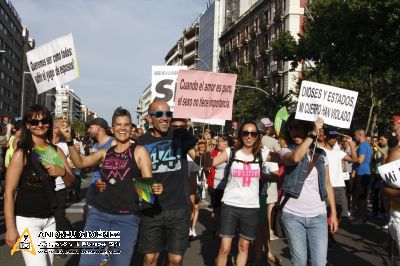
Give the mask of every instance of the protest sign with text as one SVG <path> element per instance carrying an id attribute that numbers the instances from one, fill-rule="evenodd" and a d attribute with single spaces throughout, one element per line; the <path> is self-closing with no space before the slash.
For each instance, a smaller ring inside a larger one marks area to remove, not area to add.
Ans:
<path id="1" fill-rule="evenodd" d="M 378 167 L 378 169 L 379 173 L 384 181 L 390 186 L 396 188 L 400 188 L 400 160 L 396 160 L 387 164 L 382 165 Z"/>
<path id="2" fill-rule="evenodd" d="M 176 89 L 175 98 L 175 103 L 174 118 L 181 118 L 204 119 L 210 119 L 231 120 L 232 114 L 233 100 L 236 86 L 237 74 L 218 73 L 201 71 L 181 70 L 179 72 Z"/>
<path id="3" fill-rule="evenodd" d="M 353 91 L 327 85 L 308 81 L 302 81 L 296 112 L 296 119 L 311 121 L 315 121 L 317 117 L 321 117 L 324 119 L 324 123 L 333 126 L 343 128 L 349 128 L 351 123 L 358 96 L 358 92 Z"/>
<path id="4" fill-rule="evenodd" d="M 63 84 L 79 77 L 78 63 L 72 33 L 61 37 L 41 46 L 26 53 L 28 65 L 38 93 L 39 94 L 55 87 L 59 87 Z"/>
<path id="5" fill-rule="evenodd" d="M 175 92 L 176 82 L 178 75 L 179 70 L 186 70 L 188 66 L 171 66 L 152 66 L 152 73 L 151 96 L 151 101 L 158 100 L 162 100 L 168 103 L 172 108 L 174 105 L 174 98 Z"/>

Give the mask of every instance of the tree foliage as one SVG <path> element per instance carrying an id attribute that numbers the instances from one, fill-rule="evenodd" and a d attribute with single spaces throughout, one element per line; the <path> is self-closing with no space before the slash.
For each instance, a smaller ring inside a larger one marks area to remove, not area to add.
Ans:
<path id="1" fill-rule="evenodd" d="M 293 60 L 292 66 L 296 67 L 298 63 L 303 63 L 308 67 L 303 70 L 303 79 L 311 80 L 344 88 L 359 91 L 359 96 L 353 121 L 359 125 L 368 126 L 373 133 L 379 123 L 387 124 L 391 116 L 400 113 L 399 97 L 400 91 L 400 1 L 394 0 L 369 1 L 364 0 L 314 0 L 309 7 L 310 13 L 305 21 L 303 32 L 299 37 L 297 44 L 293 47 L 294 38 L 282 33 L 272 45 L 277 49 L 276 57 L 283 60 Z"/>
<path id="2" fill-rule="evenodd" d="M 267 92 L 265 93 L 253 88 L 243 88 L 237 87 L 235 93 L 233 111 L 233 121 L 241 122 L 255 120 L 265 117 L 273 118 L 280 107 L 281 106 L 289 104 L 289 97 L 278 94 L 273 94 L 271 88 L 267 85 L 260 87 L 260 85 L 256 83 L 254 76 L 248 67 L 241 67 L 235 72 L 238 76 L 237 81 L 237 85 L 240 85 L 256 87 Z"/>

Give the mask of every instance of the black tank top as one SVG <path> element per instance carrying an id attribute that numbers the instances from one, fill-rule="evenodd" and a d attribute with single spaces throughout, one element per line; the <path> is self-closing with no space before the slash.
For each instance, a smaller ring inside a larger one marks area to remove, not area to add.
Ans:
<path id="1" fill-rule="evenodd" d="M 38 174 L 35 174 L 34 168 L 31 160 L 34 160 L 29 153 L 26 158 L 26 163 L 21 174 L 20 180 L 18 185 L 18 189 L 15 204 L 15 215 L 19 216 L 41 218 L 48 218 L 53 216 L 53 211 L 47 193 L 43 184 L 43 180 L 40 179 Z"/>
<path id="2" fill-rule="evenodd" d="M 106 182 L 107 188 L 102 192 L 96 193 L 93 204 L 98 209 L 105 212 L 115 214 L 125 214 L 138 213 L 139 209 L 138 203 L 139 199 L 137 194 L 134 189 L 133 182 L 133 178 L 142 178 L 141 173 L 136 163 L 134 156 L 134 151 L 138 144 L 132 144 L 129 148 L 123 152 L 119 153 L 115 152 L 115 146 L 111 147 L 107 152 L 105 159 L 100 169 L 101 179 Z"/>

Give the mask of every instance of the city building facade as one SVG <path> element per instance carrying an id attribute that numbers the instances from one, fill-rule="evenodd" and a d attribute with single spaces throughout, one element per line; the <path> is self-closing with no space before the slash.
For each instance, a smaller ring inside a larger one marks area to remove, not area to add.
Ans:
<path id="1" fill-rule="evenodd" d="M 218 64 L 220 48 L 219 43 L 219 38 L 224 29 L 225 21 L 225 0 L 217 0 L 213 2 L 201 16 L 199 22 L 199 32 L 198 53 L 198 57 L 194 60 L 196 60 L 196 68 L 197 70 L 218 72 L 219 69 Z"/>
<path id="2" fill-rule="evenodd" d="M 199 19 L 198 17 L 191 26 L 184 30 L 182 35 L 173 47 L 169 51 L 165 57 L 165 65 L 184 65 L 188 66 L 188 69 L 196 69 L 196 60 L 198 56 L 199 27 Z"/>
<path id="3" fill-rule="evenodd" d="M 62 85 L 56 88 L 55 100 L 55 104 L 54 117 L 61 117 L 65 118 L 69 120 L 82 120 L 83 112 L 81 107 L 82 103 L 81 99 L 75 94 L 73 89 L 68 85 Z"/>
<path id="4" fill-rule="evenodd" d="M 151 84 L 146 87 L 146 88 L 143 92 L 142 96 L 139 100 L 137 107 L 137 127 L 139 127 L 145 130 L 149 130 L 149 124 L 147 120 L 146 119 L 148 113 L 148 109 L 151 103 Z"/>
<path id="5" fill-rule="evenodd" d="M 10 1 L 0 0 L 0 116 L 7 116 L 11 118 L 19 117 L 21 105 L 21 86 L 23 69 L 22 68 L 23 46 L 24 46 L 22 32 L 23 34 L 23 28 L 21 24 L 21 20 L 16 10 Z"/>
<path id="6" fill-rule="evenodd" d="M 253 74 L 259 87 L 270 87 L 272 93 L 286 94 L 295 87 L 300 74 L 301 66 L 292 71 L 290 62 L 274 61 L 271 44 L 279 35 L 282 31 L 289 31 L 296 40 L 302 29 L 304 18 L 304 7 L 308 1 L 302 0 L 260 0 L 253 3 L 241 16 L 237 17 L 237 6 L 232 7 L 232 1 L 228 1 L 231 5 L 226 7 L 226 13 L 225 28 L 219 40 L 221 48 L 219 64 L 220 66 L 220 72 L 231 72 L 236 70 L 240 67 L 248 67 Z"/>
<path id="7" fill-rule="evenodd" d="M 95 118 L 97 118 L 97 113 L 93 111 L 87 106 L 83 104 L 81 106 L 82 113 L 81 120 L 85 123 Z"/>

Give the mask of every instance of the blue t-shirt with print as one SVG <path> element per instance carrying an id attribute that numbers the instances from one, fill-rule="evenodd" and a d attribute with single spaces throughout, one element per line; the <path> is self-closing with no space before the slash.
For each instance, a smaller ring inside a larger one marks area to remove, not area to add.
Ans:
<path id="1" fill-rule="evenodd" d="M 362 164 L 356 164 L 356 169 L 355 167 L 356 172 L 356 175 L 369 175 L 371 174 L 370 165 L 372 154 L 372 149 L 370 145 L 365 141 L 366 142 L 361 142 L 358 147 L 357 152 L 358 156 L 363 155 L 365 156 L 365 158 Z"/>

